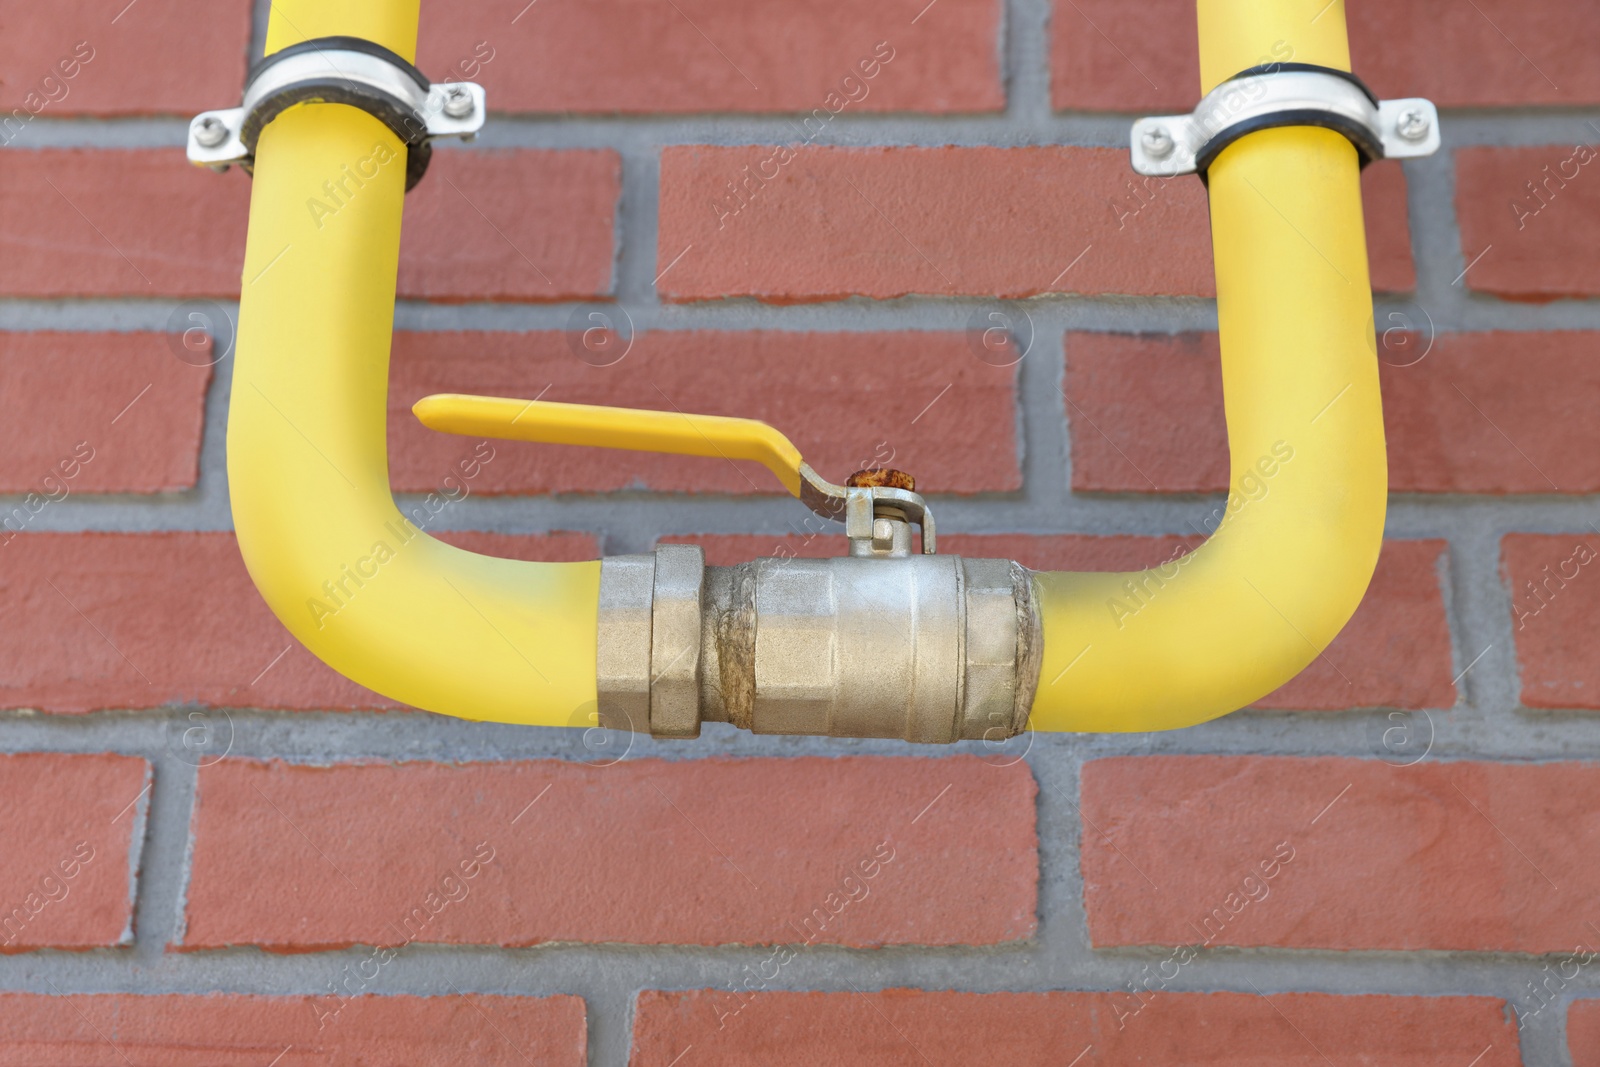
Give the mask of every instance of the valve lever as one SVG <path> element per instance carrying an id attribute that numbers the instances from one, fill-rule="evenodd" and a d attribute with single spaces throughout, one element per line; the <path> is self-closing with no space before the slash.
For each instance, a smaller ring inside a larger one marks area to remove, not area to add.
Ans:
<path id="1" fill-rule="evenodd" d="M 872 540 L 872 527 L 880 512 L 921 526 L 923 554 L 936 552 L 934 519 L 923 498 L 911 490 L 909 477 L 852 479 L 863 484 L 835 485 L 817 474 L 783 433 L 766 423 L 751 419 L 460 394 L 434 394 L 417 401 L 412 411 L 427 428 L 453 434 L 556 444 L 578 445 L 759 462 L 774 474 L 789 492 L 822 517 L 844 520 L 851 541 Z"/>

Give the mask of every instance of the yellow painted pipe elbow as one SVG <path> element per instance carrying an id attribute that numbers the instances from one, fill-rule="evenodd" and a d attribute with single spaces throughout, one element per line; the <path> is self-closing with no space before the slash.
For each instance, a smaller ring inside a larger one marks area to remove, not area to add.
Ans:
<path id="1" fill-rule="evenodd" d="M 260 593 L 298 640 L 341 673 L 399 702 L 460 717 L 544 725 L 587 722 L 596 702 L 598 563 L 529 563 L 478 556 L 431 539 L 400 515 L 389 489 L 385 432 L 388 368 L 405 174 L 404 148 L 378 120 L 349 106 L 314 104 L 291 109 L 266 126 L 257 148 L 228 436 L 229 489 L 241 552 Z M 1249 134 L 1221 153 L 1209 174 L 1232 489 L 1225 521 L 1211 540 L 1184 559 L 1142 573 L 1039 573 L 1034 588 L 1043 624 L 1043 662 L 1031 722 L 1041 730 L 1138 731 L 1187 726 L 1245 706 L 1286 682 L 1324 649 L 1356 609 L 1377 560 L 1384 520 L 1386 469 L 1356 152 L 1343 136 L 1319 128 L 1284 128 Z M 1288 59 L 1349 69 L 1343 11 L 1289 0 L 1200 0 L 1199 17 L 1204 87 L 1263 61 Z M 419 0 L 274 0 L 267 51 L 325 35 L 363 36 L 408 57 L 414 53 Z M 630 423 L 645 440 L 675 440 L 680 451 L 727 448 L 723 433 L 750 436 L 752 453 L 790 483 L 799 457 L 786 442 L 720 421 Z M 507 422 L 499 408 L 461 404 L 435 402 L 438 418 Z M 327 188 L 354 171 L 364 179 L 331 198 Z"/>
<path id="2" fill-rule="evenodd" d="M 1287 682 L 1325 649 L 1354 612 L 1367 587 L 1380 550 L 1388 490 L 1357 155 L 1349 140 L 1328 130 L 1295 126 L 1252 133 L 1225 149 L 1209 168 L 1209 184 L 1223 378 L 1231 470 L 1227 515 L 1211 539 L 1183 559 L 1139 573 L 1039 573 L 1035 586 L 1043 617 L 1044 657 L 1031 723 L 1041 730 L 1144 731 L 1190 726 L 1250 704 Z M 1350 69 L 1343 8 L 1283 0 L 1199 0 L 1202 90 L 1257 64 L 1287 60 Z"/>
<path id="3" fill-rule="evenodd" d="M 259 592 L 298 640 L 337 671 L 399 702 L 461 717 L 541 725 L 588 724 L 595 701 L 598 563 L 532 563 L 486 557 L 449 546 L 414 528 L 394 505 L 389 486 L 385 429 L 388 370 L 405 176 L 405 149 L 387 128 L 363 111 L 340 105 L 308 105 L 291 110 L 266 126 L 257 148 L 228 433 L 229 490 L 240 549 Z M 268 52 L 308 38 L 342 34 L 369 38 L 408 58 L 415 52 L 418 0 L 276 0 L 269 25 Z M 323 184 L 375 170 L 377 174 L 332 199 Z M 313 201 L 336 211 L 310 211 Z"/>

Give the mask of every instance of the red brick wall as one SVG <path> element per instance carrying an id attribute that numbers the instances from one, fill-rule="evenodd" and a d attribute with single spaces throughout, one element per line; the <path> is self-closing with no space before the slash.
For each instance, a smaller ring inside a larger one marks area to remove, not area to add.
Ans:
<path id="1" fill-rule="evenodd" d="M 1384 96 L 1429 95 L 1443 107 L 1446 149 L 1431 160 L 1373 165 L 1363 177 L 1393 498 L 1387 539 L 1367 601 L 1316 664 L 1253 709 L 1167 736 L 1040 736 L 936 752 L 887 743 L 757 738 L 714 727 L 694 743 L 470 724 L 412 712 L 337 676 L 292 641 L 253 592 L 231 536 L 223 448 L 249 179 L 190 169 L 180 151 L 184 117 L 235 101 L 267 9 L 253 0 L 0 0 L 0 801 L 0 1065 L 15 1064 L 1012 1064 L 1600 1065 L 1600 200 L 1600 24 L 1582 4 L 1348 0 L 1355 68 Z M 421 67 L 484 83 L 495 112 L 482 146 L 442 149 L 406 208 L 390 401 L 391 478 L 405 508 L 453 543 L 514 558 L 581 559 L 693 540 L 716 562 L 842 550 L 756 465 L 500 443 L 470 480 L 454 472 L 476 443 L 423 431 L 408 413 L 418 396 L 446 390 L 754 416 L 780 426 L 825 474 L 889 462 L 915 472 L 939 512 L 945 550 L 1070 570 L 1140 567 L 1199 542 L 1227 480 L 1208 221 L 1198 181 L 1135 181 L 1122 148 L 1130 116 L 1192 105 L 1198 76 L 1192 0 L 895 0 L 737 4 L 714 0 L 423 0 Z"/>

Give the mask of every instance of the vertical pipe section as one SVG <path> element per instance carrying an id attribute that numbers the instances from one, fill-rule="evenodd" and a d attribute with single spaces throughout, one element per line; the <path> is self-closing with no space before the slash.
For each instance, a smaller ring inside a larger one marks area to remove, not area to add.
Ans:
<path id="1" fill-rule="evenodd" d="M 1044 730 L 1143 731 L 1190 726 L 1247 705 L 1276 689 L 1321 654 L 1361 602 L 1381 546 L 1388 487 L 1357 154 L 1346 138 L 1324 129 L 1297 127 L 1251 133 L 1225 150 L 1209 169 L 1209 184 L 1223 378 L 1231 469 L 1227 516 L 1211 539 L 1180 561 L 1134 573 L 1041 573 L 1036 580 L 1046 646 L 1031 724 Z M 1343 5 L 1297 0 L 1200 0 L 1198 5 L 1203 91 L 1258 63 L 1286 60 L 1350 69 Z"/>
<path id="2" fill-rule="evenodd" d="M 398 702 L 461 717 L 540 725 L 586 724 L 594 704 L 599 563 L 530 563 L 475 555 L 434 540 L 408 522 L 395 505 L 389 488 L 386 440 L 387 384 L 405 173 L 405 149 L 383 125 L 362 111 L 342 105 L 312 104 L 291 109 L 264 129 L 257 149 L 228 434 L 228 468 L 233 517 L 244 562 L 263 597 L 295 637 L 335 670 Z M 365 37 L 409 58 L 415 51 L 419 0 L 276 0 L 270 15 L 267 52 L 322 35 Z"/>

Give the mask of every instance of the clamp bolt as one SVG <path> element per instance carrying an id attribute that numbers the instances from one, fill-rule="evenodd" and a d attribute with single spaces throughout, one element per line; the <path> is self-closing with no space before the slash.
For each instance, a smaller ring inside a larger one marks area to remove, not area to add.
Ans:
<path id="1" fill-rule="evenodd" d="M 1173 139 L 1165 126 L 1156 125 L 1145 128 L 1141 136 L 1141 144 L 1146 154 L 1152 158 L 1161 159 L 1171 154 L 1175 146 Z"/>
<path id="2" fill-rule="evenodd" d="M 1403 138 L 1410 141 L 1420 141 L 1426 138 L 1430 131 L 1431 123 L 1427 114 L 1419 109 L 1411 108 L 1402 111 L 1396 120 L 1396 132 Z"/>
<path id="3" fill-rule="evenodd" d="M 195 139 L 201 145 L 208 148 L 215 148 L 227 140 L 229 133 L 227 125 L 212 115 L 200 120 L 195 129 Z"/>
<path id="4" fill-rule="evenodd" d="M 458 84 L 445 89 L 443 107 L 444 113 L 450 117 L 460 119 L 470 116 L 475 111 L 475 104 L 472 95 L 469 90 Z"/>

